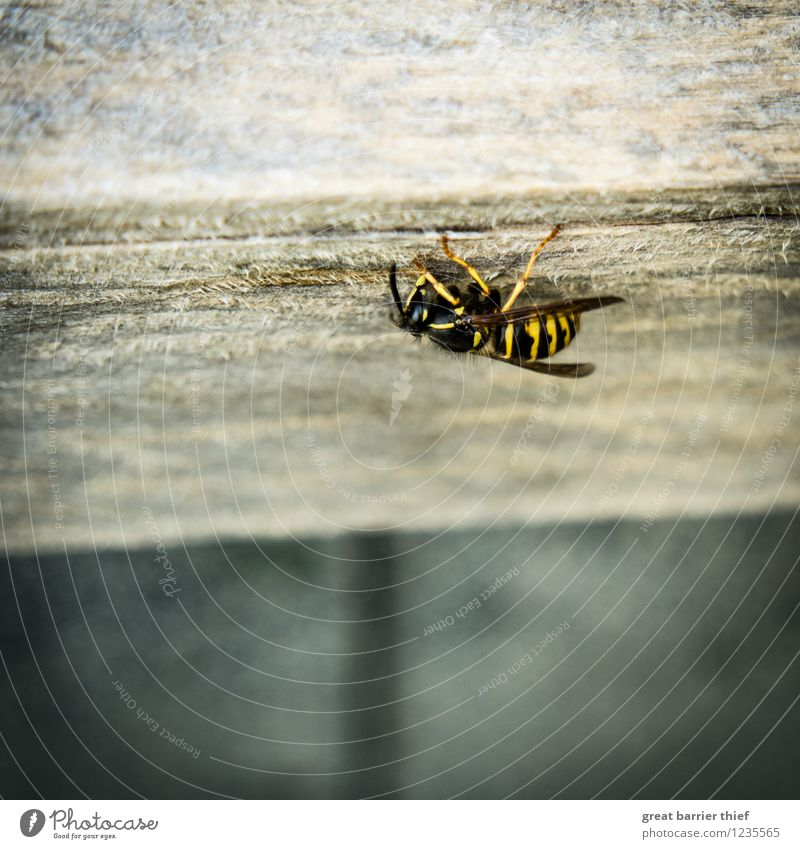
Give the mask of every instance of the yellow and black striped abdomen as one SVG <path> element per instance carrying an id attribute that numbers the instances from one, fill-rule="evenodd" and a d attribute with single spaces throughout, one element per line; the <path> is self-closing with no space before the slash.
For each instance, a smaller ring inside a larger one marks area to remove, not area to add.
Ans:
<path id="1" fill-rule="evenodd" d="M 494 339 L 495 355 L 503 359 L 516 360 L 537 360 L 551 356 L 566 347 L 575 338 L 580 326 L 580 313 L 559 312 L 540 315 L 516 324 L 498 325 L 494 330 Z"/>

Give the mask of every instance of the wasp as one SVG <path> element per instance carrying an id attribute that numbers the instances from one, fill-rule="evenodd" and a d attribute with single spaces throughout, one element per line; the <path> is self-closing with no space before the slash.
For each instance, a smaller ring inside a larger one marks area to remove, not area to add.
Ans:
<path id="1" fill-rule="evenodd" d="M 581 314 L 624 301 L 613 295 L 561 300 L 514 309 L 516 301 L 525 288 L 538 255 L 559 232 L 559 227 L 554 227 L 532 252 L 525 271 L 506 300 L 502 302 L 498 290 L 489 287 L 474 267 L 451 251 L 446 235 L 441 237 L 441 247 L 448 259 L 464 268 L 471 278 L 465 295 L 454 285 L 443 285 L 418 258 L 413 261 L 420 274 L 404 305 L 398 290 L 395 262 L 390 267 L 389 284 L 397 316 L 391 315 L 395 324 L 418 338 L 423 335 L 452 352 L 481 354 L 532 371 L 568 378 L 579 378 L 591 374 L 595 367 L 590 363 L 561 364 L 542 362 L 570 344 L 580 330 Z"/>

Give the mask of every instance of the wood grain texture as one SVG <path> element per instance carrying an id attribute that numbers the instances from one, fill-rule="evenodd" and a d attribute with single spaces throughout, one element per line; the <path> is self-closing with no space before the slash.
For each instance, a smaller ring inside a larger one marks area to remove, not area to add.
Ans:
<path id="1" fill-rule="evenodd" d="M 726 514 L 790 507 L 798 501 L 797 450 L 794 399 L 800 379 L 800 232 L 793 221 L 752 219 L 709 223 L 567 228 L 540 258 L 533 295 L 544 300 L 565 292 L 621 294 L 627 303 L 587 317 L 577 344 L 557 358 L 594 360 L 599 373 L 581 382 L 558 382 L 476 357 L 445 357 L 394 328 L 388 320 L 387 265 L 397 259 L 404 287 L 412 281 L 411 258 L 421 252 L 444 275 L 434 241 L 420 236 L 364 237 L 41 249 L 4 253 L 4 401 L 0 434 L 4 531 L 11 548 L 49 548 L 146 544 L 150 536 L 141 509 L 150 506 L 165 540 L 235 537 L 329 536 L 346 529 L 437 529 L 600 518 Z M 512 282 L 538 233 L 508 228 L 452 242 L 502 287 Z M 56 493 L 63 503 L 63 527 L 57 527 Z"/>
<path id="2" fill-rule="evenodd" d="M 796 185 L 800 180 L 800 145 L 798 133 L 800 22 L 794 2 L 617 3 L 431 3 L 421 7 L 388 3 L 208 3 L 192 7 L 152 0 L 134 4 L 8 4 L 2 17 L 2 182 L 6 241 L 21 213 L 49 217 L 41 237 L 58 240 L 62 222 L 73 241 L 164 230 L 163 236 L 217 234 L 239 215 L 245 216 L 231 235 L 320 229 L 330 223 L 382 230 L 399 227 L 401 207 L 411 227 L 521 224 L 544 196 L 545 213 L 560 206 L 559 220 L 591 220 L 596 208 L 606 220 L 618 198 L 638 199 L 639 211 L 668 218 L 673 204 L 718 208 L 725 189 Z M 485 214 L 460 216 L 458 209 L 483 204 Z M 762 204 L 752 192 L 747 213 L 757 213 Z M 710 205 L 698 188 L 717 195 Z"/>

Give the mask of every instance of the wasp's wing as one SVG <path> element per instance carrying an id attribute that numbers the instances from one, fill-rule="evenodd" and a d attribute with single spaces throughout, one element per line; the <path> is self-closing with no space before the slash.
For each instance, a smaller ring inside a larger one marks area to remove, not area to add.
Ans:
<path id="1" fill-rule="evenodd" d="M 536 372 L 556 377 L 571 378 L 580 378 L 592 374 L 595 370 L 594 364 L 588 363 L 553 363 L 549 361 L 541 360 L 525 361 L 514 359 L 507 359 L 487 353 L 486 356 L 496 361 L 505 363 Z"/>
<path id="2" fill-rule="evenodd" d="M 504 312 L 499 311 L 485 314 L 471 315 L 466 317 L 473 325 L 486 327 L 519 323 L 535 317 L 545 316 L 549 314 L 566 312 L 581 313 L 601 308 L 617 303 L 622 303 L 624 299 L 614 296 L 597 296 L 593 297 L 556 301 L 548 303 L 532 305 L 525 307 Z"/>

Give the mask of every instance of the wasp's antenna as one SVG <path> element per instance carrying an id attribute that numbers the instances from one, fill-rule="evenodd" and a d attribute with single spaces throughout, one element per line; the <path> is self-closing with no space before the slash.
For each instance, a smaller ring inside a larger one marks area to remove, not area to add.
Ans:
<path id="1" fill-rule="evenodd" d="M 397 308 L 401 321 L 405 320 L 405 314 L 404 314 L 400 297 L 397 287 L 396 276 L 396 263 L 392 262 L 389 271 L 389 284 L 394 302 Z"/>

